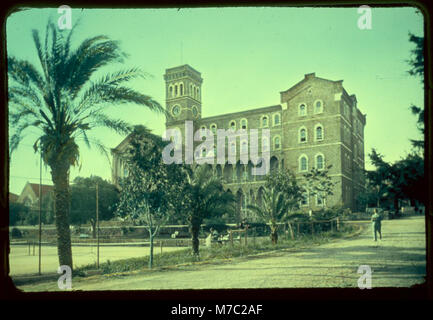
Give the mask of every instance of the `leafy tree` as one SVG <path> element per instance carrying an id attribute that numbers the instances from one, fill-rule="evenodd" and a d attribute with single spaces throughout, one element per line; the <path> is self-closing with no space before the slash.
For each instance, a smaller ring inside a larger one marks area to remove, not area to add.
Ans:
<path id="1" fill-rule="evenodd" d="M 334 186 L 338 183 L 331 180 L 333 179 L 329 175 L 329 170 L 333 167 L 330 165 L 324 169 L 320 170 L 316 168 L 312 168 L 309 172 L 304 174 L 304 176 L 306 183 L 304 187 L 308 194 L 312 196 L 317 196 L 321 198 L 325 208 L 326 206 L 326 199 L 328 195 L 333 195 Z"/>
<path id="2" fill-rule="evenodd" d="M 120 198 L 117 210 L 118 215 L 137 224 L 145 225 L 149 233 L 150 249 L 149 268 L 153 267 L 153 255 L 154 239 L 157 235 L 161 226 L 165 224 L 173 214 L 177 213 L 177 207 L 182 204 L 181 195 L 182 182 L 186 176 L 179 166 L 173 163 L 169 165 L 163 163 L 162 156 L 162 150 L 166 143 L 159 137 L 152 134 L 145 128 L 141 126 L 137 126 L 132 133 L 128 148 L 122 158 L 128 171 L 128 177 L 124 179 L 120 182 L 121 190 Z"/>
<path id="3" fill-rule="evenodd" d="M 410 76 L 418 77 L 423 84 L 424 78 L 424 37 L 419 37 L 409 32 L 409 41 L 415 45 L 415 48 L 411 50 L 411 55 L 410 59 L 406 61 L 411 68 L 408 72 Z M 424 129 L 425 118 L 424 115 L 424 109 L 414 105 L 410 106 L 411 111 L 417 118 L 417 126 L 419 131 L 424 135 L 425 130 Z M 424 139 L 418 140 L 411 139 L 411 142 L 414 147 L 423 150 L 424 148 Z"/>
<path id="4" fill-rule="evenodd" d="M 299 203 L 302 198 L 302 194 L 303 190 L 298 184 L 296 178 L 294 174 L 288 170 L 277 170 L 269 174 L 266 179 L 265 188 L 270 189 L 274 189 L 278 192 L 282 192 L 285 199 L 285 204 L 289 212 L 299 208 Z"/>
<path id="5" fill-rule="evenodd" d="M 369 184 L 372 190 L 378 190 L 377 206 L 380 206 L 380 200 L 387 197 L 392 198 L 394 203 L 394 210 L 398 212 L 398 199 L 407 199 L 416 200 L 420 202 L 425 203 L 427 196 L 425 190 L 426 183 L 424 173 L 424 160 L 420 155 L 413 153 L 398 161 L 393 164 L 388 163 L 383 160 L 383 156 L 373 149 L 369 155 L 370 159 L 376 170 L 367 172 Z"/>
<path id="6" fill-rule="evenodd" d="M 9 222 L 10 226 L 14 226 L 19 224 L 22 223 L 25 218 L 29 213 L 29 208 L 23 204 L 21 203 L 12 203 L 12 201 L 9 205 Z"/>
<path id="7" fill-rule="evenodd" d="M 221 216 L 226 213 L 231 214 L 235 211 L 235 197 L 229 192 L 224 191 L 223 187 L 222 178 L 215 175 L 212 169 L 205 165 L 201 165 L 193 169 L 190 167 L 186 167 L 187 177 L 186 183 L 184 187 L 183 194 L 186 200 L 184 210 L 189 225 L 189 229 L 192 239 L 192 247 L 193 253 L 197 258 L 199 255 L 199 234 L 201 225 L 204 219 L 209 219 L 214 217 Z"/>
<path id="8" fill-rule="evenodd" d="M 93 238 L 96 238 L 96 184 L 98 184 L 98 214 L 100 220 L 108 220 L 113 219 L 119 196 L 117 188 L 107 181 L 97 176 L 92 176 L 90 177 L 76 177 L 73 184 L 71 186 L 71 211 L 70 218 L 72 224 L 83 224 L 89 222 L 91 223 L 93 232 Z"/>
<path id="9" fill-rule="evenodd" d="M 69 183 L 69 168 L 78 163 L 79 153 L 78 139 L 82 138 L 87 146 L 94 145 L 107 155 L 104 145 L 96 138 L 88 138 L 89 131 L 96 127 L 104 127 L 112 129 L 118 133 L 123 134 L 130 132 L 130 126 L 122 120 L 110 118 L 105 112 L 108 105 L 120 106 L 126 103 L 133 103 L 144 106 L 153 111 L 163 111 L 162 107 L 150 97 L 134 90 L 125 85 L 130 80 L 144 75 L 136 68 L 115 72 L 96 79 L 92 76 L 103 67 L 116 62 L 122 62 L 126 56 L 120 49 L 118 42 L 101 35 L 87 38 L 75 50 L 70 46 L 75 27 L 70 30 L 59 30 L 55 23 L 48 22 L 43 45 L 38 30 L 32 30 L 33 38 L 40 64 L 40 69 L 28 61 L 11 56 L 7 57 L 9 86 L 8 90 L 9 108 L 9 120 L 11 131 L 9 143 L 11 153 L 17 148 L 24 132 L 32 127 L 41 133 L 34 144 L 35 151 L 41 151 L 44 163 L 50 167 L 54 186 L 55 208 L 55 220 L 57 232 L 57 244 L 60 265 L 73 266 L 69 222 L 69 206 L 70 202 Z"/>

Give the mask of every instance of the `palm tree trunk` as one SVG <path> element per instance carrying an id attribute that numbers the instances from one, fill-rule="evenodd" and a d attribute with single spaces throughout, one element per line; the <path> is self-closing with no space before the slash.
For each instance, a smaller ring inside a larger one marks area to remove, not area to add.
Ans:
<path id="1" fill-rule="evenodd" d="M 59 261 L 59 265 L 66 265 L 73 269 L 71 243 L 71 239 L 69 223 L 69 205 L 70 201 L 69 186 L 69 167 L 65 165 L 52 165 L 51 170 L 52 180 L 54 184 L 55 212 L 55 222 L 57 233 L 57 244 Z"/>
<path id="2" fill-rule="evenodd" d="M 275 226 L 271 226 L 271 240 L 274 245 L 277 244 L 278 238 L 277 227 Z"/>

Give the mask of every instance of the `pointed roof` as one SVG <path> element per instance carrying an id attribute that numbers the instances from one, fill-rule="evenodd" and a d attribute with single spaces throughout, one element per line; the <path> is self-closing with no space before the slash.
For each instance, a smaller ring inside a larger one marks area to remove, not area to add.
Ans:
<path id="1" fill-rule="evenodd" d="M 36 196 L 37 197 L 39 197 L 39 186 L 41 186 L 41 195 L 42 197 L 49 193 L 54 191 L 54 187 L 53 185 L 49 185 L 43 184 L 40 185 L 36 183 L 29 183 L 28 181 L 28 185 L 29 185 Z"/>

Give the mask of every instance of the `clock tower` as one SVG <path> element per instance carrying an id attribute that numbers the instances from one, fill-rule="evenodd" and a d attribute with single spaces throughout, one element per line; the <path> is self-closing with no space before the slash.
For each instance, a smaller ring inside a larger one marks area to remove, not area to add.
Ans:
<path id="1" fill-rule="evenodd" d="M 181 123 L 187 120 L 191 120 L 195 121 L 201 119 L 201 85 L 203 80 L 200 73 L 187 64 L 173 68 L 167 69 L 164 75 L 164 79 L 166 84 L 166 106 L 167 114 L 166 123 L 167 127 L 182 125 Z"/>

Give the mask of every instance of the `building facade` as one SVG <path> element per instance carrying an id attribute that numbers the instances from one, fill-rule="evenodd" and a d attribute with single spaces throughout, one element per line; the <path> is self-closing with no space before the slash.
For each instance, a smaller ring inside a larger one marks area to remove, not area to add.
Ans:
<path id="1" fill-rule="evenodd" d="M 306 74 L 302 80 L 287 90 L 280 92 L 280 104 L 240 112 L 230 113 L 209 117 L 202 117 L 201 87 L 203 80 L 200 73 L 188 65 L 167 69 L 164 77 L 166 89 L 166 107 L 167 111 L 166 128 L 180 131 L 184 147 L 187 134 L 186 129 L 186 122 L 193 125 L 193 132 L 200 130 L 208 130 L 215 134 L 218 129 L 246 130 L 257 129 L 259 133 L 265 129 L 269 129 L 270 135 L 269 139 L 258 139 L 258 150 L 270 150 L 270 170 L 279 168 L 290 170 L 302 181 L 303 175 L 314 167 L 320 170 L 332 165 L 329 171 L 329 175 L 335 183 L 333 194 L 325 199 L 310 196 L 306 194 L 300 205 L 303 210 L 315 210 L 324 206 L 326 200 L 326 206 L 341 204 L 353 210 L 357 209 L 356 195 L 364 188 L 364 130 L 366 123 L 366 116 L 358 109 L 355 95 L 349 95 L 344 88 L 342 80 L 333 81 L 317 77 L 314 73 Z M 249 139 L 238 138 L 235 142 L 225 142 L 225 155 L 232 151 L 236 156 L 236 161 L 216 161 L 216 147 L 212 150 L 196 150 L 201 141 L 194 141 L 194 157 L 211 157 L 215 161 L 210 163 L 216 173 L 224 178 L 225 188 L 237 196 L 240 216 L 250 218 L 246 209 L 247 203 L 260 203 L 265 177 L 251 174 L 254 164 L 249 160 L 246 164 L 242 160 L 242 155 L 251 151 Z M 113 149 L 113 158 L 114 162 L 113 177 L 114 182 L 125 173 L 120 160 L 116 156 L 128 142 L 126 138 L 117 148 Z M 183 147 L 183 158 L 187 153 Z"/>

